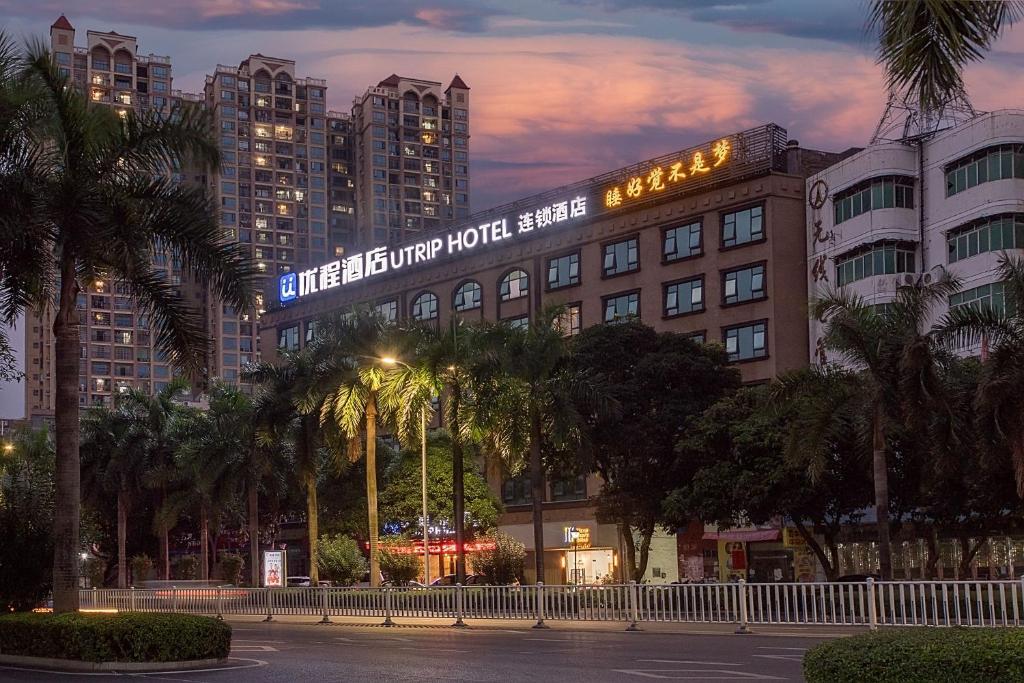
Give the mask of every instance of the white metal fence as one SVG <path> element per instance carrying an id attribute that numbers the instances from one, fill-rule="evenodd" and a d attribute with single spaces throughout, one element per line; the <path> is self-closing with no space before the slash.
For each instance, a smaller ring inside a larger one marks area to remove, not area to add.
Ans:
<path id="1" fill-rule="evenodd" d="M 1024 581 L 948 581 L 876 582 L 872 580 L 863 583 L 682 584 L 660 585 L 639 584 L 578 586 L 564 585 L 405 587 L 364 588 L 348 587 L 265 588 L 202 587 L 143 589 L 94 589 L 81 591 L 81 609 L 174 612 L 215 615 L 262 615 L 269 619 L 281 615 L 319 616 L 324 623 L 332 617 L 376 617 L 391 625 L 394 619 L 451 618 L 459 626 L 467 619 L 501 619 L 545 621 L 620 621 L 635 629 L 638 622 L 736 623 L 743 632 L 751 624 L 786 624 L 856 626 L 1024 626 Z"/>

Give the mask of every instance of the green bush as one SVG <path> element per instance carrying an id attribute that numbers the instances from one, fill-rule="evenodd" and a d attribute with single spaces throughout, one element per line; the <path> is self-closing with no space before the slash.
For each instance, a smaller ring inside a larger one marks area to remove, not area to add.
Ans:
<path id="1" fill-rule="evenodd" d="M 226 553 L 220 556 L 218 572 L 222 579 L 226 582 L 233 585 L 240 585 L 241 579 L 241 573 L 244 567 L 245 562 L 243 557 L 237 554 Z"/>
<path id="2" fill-rule="evenodd" d="M 341 586 L 350 586 L 361 580 L 363 575 L 367 570 L 367 563 L 356 541 L 349 537 L 339 534 L 332 536 L 321 536 L 318 545 L 318 566 L 321 578 Z"/>
<path id="3" fill-rule="evenodd" d="M 187 555 L 181 557 L 174 562 L 174 578 L 182 580 L 195 580 L 198 571 L 199 559 L 194 555 Z"/>
<path id="4" fill-rule="evenodd" d="M 492 535 L 484 540 L 494 541 L 495 547 L 491 550 L 482 550 L 473 558 L 473 565 L 476 572 L 485 576 L 488 583 L 494 585 L 510 585 L 523 576 L 525 557 L 525 545 L 507 534 L 497 531 Z"/>
<path id="5" fill-rule="evenodd" d="M 1024 681 L 1024 631 L 1012 629 L 960 628 L 915 628 L 889 629 L 823 643 L 810 650 L 804 657 L 804 675 L 808 683 L 1006 683 Z"/>
<path id="6" fill-rule="evenodd" d="M 397 585 L 405 585 L 419 576 L 421 567 L 419 557 L 409 552 L 402 552 L 403 548 L 400 540 L 381 543 L 378 550 L 381 570 L 387 579 Z"/>
<path id="7" fill-rule="evenodd" d="M 131 557 L 130 561 L 132 576 L 132 584 L 140 584 L 148 580 L 152 572 L 154 565 L 153 561 L 147 554 L 142 554 Z"/>
<path id="8" fill-rule="evenodd" d="M 20 613 L 0 616 L 0 650 L 3 654 L 54 658 L 95 662 L 160 662 L 226 658 L 230 652 L 231 626 L 214 618 L 190 615 L 125 612 L 117 614 L 93 614 L 73 613 L 59 614 Z"/>

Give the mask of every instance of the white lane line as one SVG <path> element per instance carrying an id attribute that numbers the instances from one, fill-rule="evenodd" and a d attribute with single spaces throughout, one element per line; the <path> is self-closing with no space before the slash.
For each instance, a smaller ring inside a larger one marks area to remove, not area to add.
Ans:
<path id="1" fill-rule="evenodd" d="M 758 649 L 781 650 L 808 651 L 808 648 L 794 647 L 782 647 L 762 646 L 758 646 Z"/>
<path id="2" fill-rule="evenodd" d="M 713 680 L 788 680 L 780 677 L 721 669 L 613 669 L 614 672 L 654 679 L 673 680 L 698 680 L 702 681 Z"/>
<path id="3" fill-rule="evenodd" d="M 649 659 L 637 659 L 636 662 L 642 662 L 668 664 L 689 664 L 696 665 L 719 666 L 744 666 L 744 663 L 728 662 L 715 662 L 691 660 Z"/>
<path id="4" fill-rule="evenodd" d="M 525 638 L 524 640 L 528 641 L 541 642 L 581 642 L 576 639 L 567 639 L 545 638 Z"/>
<path id="5" fill-rule="evenodd" d="M 435 648 L 431 647 L 428 652 L 466 653 L 469 653 L 469 650 L 454 649 L 440 648 Z M 424 652 L 423 648 L 406 647 L 397 649 L 405 651 Z"/>
<path id="6" fill-rule="evenodd" d="M 278 652 L 278 649 L 269 645 L 240 645 L 238 646 L 232 645 L 231 652 Z"/>
<path id="7" fill-rule="evenodd" d="M 803 659 L 803 655 L 790 653 L 791 654 L 755 654 L 751 656 L 755 657 L 773 659 L 795 662 L 802 662 Z"/>

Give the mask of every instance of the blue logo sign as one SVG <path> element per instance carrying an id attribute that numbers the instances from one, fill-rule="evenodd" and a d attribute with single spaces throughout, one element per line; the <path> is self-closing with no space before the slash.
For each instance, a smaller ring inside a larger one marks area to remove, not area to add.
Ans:
<path id="1" fill-rule="evenodd" d="M 293 272 L 282 275 L 279 280 L 279 298 L 281 302 L 287 302 L 297 298 L 298 280 L 297 274 Z"/>

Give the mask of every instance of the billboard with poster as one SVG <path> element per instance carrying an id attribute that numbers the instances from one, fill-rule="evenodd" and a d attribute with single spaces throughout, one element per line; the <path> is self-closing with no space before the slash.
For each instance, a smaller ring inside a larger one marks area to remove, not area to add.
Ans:
<path id="1" fill-rule="evenodd" d="M 284 587 L 287 575 L 286 566 L 286 553 L 282 550 L 263 551 L 263 587 Z"/>

